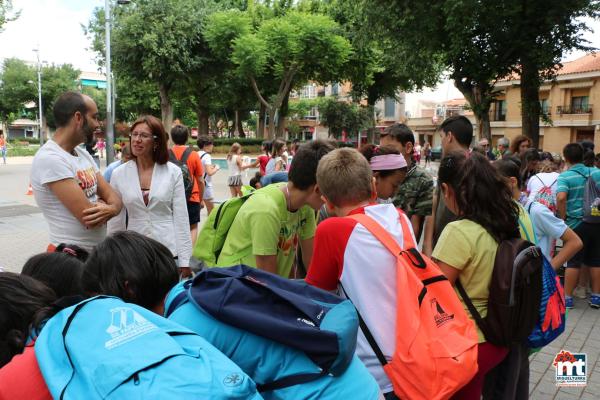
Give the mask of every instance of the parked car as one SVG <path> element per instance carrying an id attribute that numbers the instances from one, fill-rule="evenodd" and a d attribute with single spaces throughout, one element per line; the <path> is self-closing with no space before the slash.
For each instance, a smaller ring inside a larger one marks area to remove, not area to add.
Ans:
<path id="1" fill-rule="evenodd" d="M 439 160 L 441 159 L 442 155 L 442 147 L 440 146 L 436 146 L 438 147 L 433 147 L 431 151 L 431 157 L 432 161 Z"/>

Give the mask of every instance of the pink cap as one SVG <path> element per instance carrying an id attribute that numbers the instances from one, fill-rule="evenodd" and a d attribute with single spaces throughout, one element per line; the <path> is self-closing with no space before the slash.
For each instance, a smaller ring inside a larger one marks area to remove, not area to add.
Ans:
<path id="1" fill-rule="evenodd" d="M 407 163 L 403 155 L 399 154 L 387 154 L 385 155 L 380 155 L 372 157 L 370 163 L 371 169 L 374 171 L 395 170 L 407 167 Z"/>

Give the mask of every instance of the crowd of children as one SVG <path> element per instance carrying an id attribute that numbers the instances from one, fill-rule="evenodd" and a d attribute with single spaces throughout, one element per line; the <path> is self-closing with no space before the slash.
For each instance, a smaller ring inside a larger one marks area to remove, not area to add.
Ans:
<path id="1" fill-rule="evenodd" d="M 128 212 L 120 215 L 122 226 L 85 249 L 75 244 L 61 244 L 31 258 L 19 274 L 0 272 L 0 399 L 105 398 L 185 396 L 222 399 L 383 399 L 416 398 L 491 399 L 528 397 L 530 334 L 539 322 L 539 309 L 552 315 L 563 328 L 565 307 L 573 307 L 572 296 L 582 264 L 591 270 L 591 307 L 600 308 L 600 169 L 583 165 L 585 152 L 581 144 L 568 144 L 564 150 L 567 171 L 536 151 L 524 149 L 520 158 L 507 156 L 492 163 L 486 155 L 469 149 L 474 130 L 467 118 L 459 116 L 446 119 L 439 129 L 443 150 L 431 217 L 420 211 L 427 202 L 418 196 L 433 183 L 415 167 L 413 133 L 405 126 L 394 126 L 384 133 L 381 146 L 367 145 L 360 149 L 338 148 L 329 141 L 316 140 L 294 147 L 293 163 L 289 163 L 284 141 L 264 145 L 265 155 L 256 161 L 267 174 L 286 172 L 285 182 L 261 182 L 252 194 L 240 197 L 241 149 L 234 144 L 228 158 L 233 198 L 215 207 L 200 233 L 193 252 L 206 266 L 192 278 L 182 276 L 191 244 L 179 244 L 167 225 L 156 232 L 155 221 L 145 213 L 158 189 L 147 200 L 138 193 L 148 178 L 171 174 L 169 196 L 181 196 L 176 205 L 184 215 L 183 180 L 179 169 L 156 161 L 158 128 L 153 130 L 153 119 L 139 120 L 132 130 L 131 178 L 123 181 L 128 169 L 118 166 L 111 179 Z M 513 280 L 530 286 L 515 287 L 518 308 L 536 311 L 522 326 L 503 339 L 489 327 L 511 325 L 498 310 L 498 280 L 512 270 Z M 259 332 L 242 322 L 253 315 L 224 316 L 244 312 L 243 302 L 229 297 L 240 284 L 256 296 L 247 302 L 260 305 L 260 292 L 268 285 L 278 300 L 269 304 Z M 550 275 L 566 264 L 566 299 L 546 303 L 540 298 L 544 263 L 550 264 Z M 216 312 L 201 305 L 193 286 L 214 284 L 213 270 L 223 271 L 229 289 L 215 300 Z M 310 290 L 352 301 L 353 309 L 335 323 L 323 316 L 334 306 L 328 301 L 303 302 Z M 211 140 L 203 137 L 197 162 L 206 164 L 193 175 L 208 177 L 216 172 L 209 159 Z M 301 346 L 306 328 L 328 336 L 313 354 Z M 239 263 L 274 275 L 269 284 L 249 275 L 237 276 Z M 399 185 L 412 178 L 410 195 L 397 198 Z M 79 110 L 67 125 L 83 133 Z M 335 343 L 338 359 L 325 361 L 330 344 Z M 289 319 L 284 310 L 299 303 L 298 313 Z M 177 219 L 174 224 L 184 225 L 186 234 L 193 221 Z M 213 200 L 207 189 L 195 199 Z M 274 337 L 287 326 L 290 337 Z M 538 278 L 532 284 L 523 274 Z M 424 231 L 422 251 L 417 248 Z M 64 128 L 57 140 L 69 132 Z"/>

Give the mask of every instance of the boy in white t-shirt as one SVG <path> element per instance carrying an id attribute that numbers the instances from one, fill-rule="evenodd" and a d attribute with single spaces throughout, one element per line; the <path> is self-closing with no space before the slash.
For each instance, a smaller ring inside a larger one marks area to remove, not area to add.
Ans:
<path id="1" fill-rule="evenodd" d="M 374 219 L 392 235 L 402 247 L 404 243 L 402 220 L 414 239 L 410 220 L 392 204 L 376 204 L 376 188 L 369 162 L 355 149 L 344 148 L 332 151 L 321 159 L 317 171 L 317 185 L 326 203 L 330 217 L 319 224 L 314 241 L 314 250 L 306 282 L 325 290 L 336 291 L 341 284 L 346 295 L 350 297 L 386 358 L 391 359 L 395 349 L 395 327 L 397 303 L 396 290 L 396 259 L 383 245 L 380 241 L 354 219 L 342 217 L 355 214 L 364 214 Z M 393 387 L 378 358 L 361 330 L 358 337 L 356 353 L 377 381 L 386 398 L 394 398 Z M 394 165 L 402 155 L 391 154 L 379 156 L 382 164 Z"/>
<path id="2" fill-rule="evenodd" d="M 122 204 L 120 198 L 104 179 L 92 157 L 78 145 L 91 139 L 95 131 L 99 129 L 98 110 L 94 101 L 89 97 L 76 92 L 66 92 L 56 100 L 53 111 L 57 129 L 53 137 L 35 155 L 31 171 L 31 183 L 35 199 L 49 226 L 50 242 L 47 250 L 51 251 L 61 243 L 75 244 L 89 251 L 106 236 L 106 222 L 120 212 Z"/>
<path id="3" fill-rule="evenodd" d="M 212 181 L 212 176 L 219 171 L 219 167 L 212 164 L 212 159 L 211 154 L 214 146 L 213 141 L 209 136 L 200 136 L 197 141 L 197 144 L 199 148 L 198 155 L 199 155 L 205 172 L 204 176 L 205 184 L 205 188 L 203 196 L 203 202 L 207 209 L 207 214 L 210 214 L 214 206 L 214 197 Z"/>

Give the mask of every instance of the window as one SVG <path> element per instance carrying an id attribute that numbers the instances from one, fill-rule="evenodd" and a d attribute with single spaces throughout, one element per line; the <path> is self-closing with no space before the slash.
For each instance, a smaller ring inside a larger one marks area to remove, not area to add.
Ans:
<path id="1" fill-rule="evenodd" d="M 387 118 L 394 118 L 395 116 L 396 106 L 396 102 L 394 98 L 387 97 L 384 101 L 384 117 Z"/>
<path id="2" fill-rule="evenodd" d="M 493 120 L 496 121 L 505 121 L 506 119 L 506 100 L 498 100 L 494 101 L 494 111 Z"/>
<path id="3" fill-rule="evenodd" d="M 572 97 L 571 102 L 571 112 L 574 113 L 588 113 L 589 111 L 589 96 L 579 96 L 575 97 Z"/>
<path id="4" fill-rule="evenodd" d="M 339 94 L 339 84 L 337 83 L 333 83 L 332 86 L 332 95 L 334 96 L 338 96 Z"/>
<path id="5" fill-rule="evenodd" d="M 548 116 L 551 112 L 550 104 L 548 99 L 540 99 L 540 109 L 541 115 L 546 116 Z"/>

